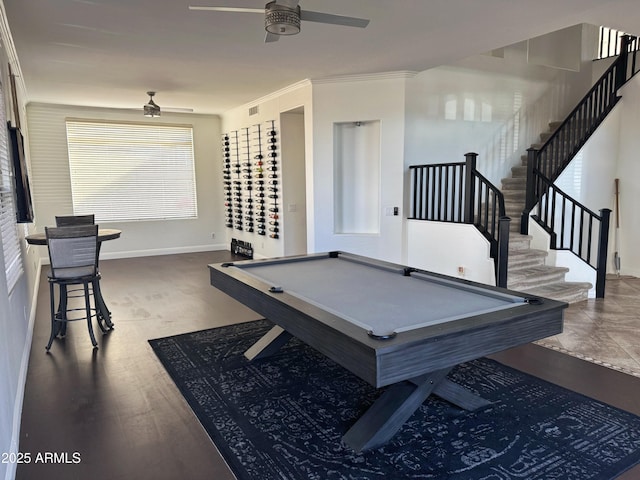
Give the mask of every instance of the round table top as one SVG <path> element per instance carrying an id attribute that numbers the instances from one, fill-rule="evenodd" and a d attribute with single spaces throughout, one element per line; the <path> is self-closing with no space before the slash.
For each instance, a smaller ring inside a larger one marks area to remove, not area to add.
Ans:
<path id="1" fill-rule="evenodd" d="M 121 230 L 115 229 L 107 229 L 99 228 L 98 233 L 98 242 L 101 242 L 119 238 L 121 234 Z M 47 245 L 47 242 L 45 233 L 35 233 L 24 237 L 28 244 L 35 245 Z"/>

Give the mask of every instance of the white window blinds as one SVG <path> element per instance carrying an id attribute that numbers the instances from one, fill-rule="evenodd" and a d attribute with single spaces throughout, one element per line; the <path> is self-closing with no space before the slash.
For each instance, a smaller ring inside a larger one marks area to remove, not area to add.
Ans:
<path id="1" fill-rule="evenodd" d="M 97 221 L 123 221 L 196 218 L 197 214 L 196 190 L 193 145 L 193 131 L 191 126 L 159 125 L 128 123 L 115 123 L 69 119 L 66 123 L 70 173 L 74 214 L 95 214 Z"/>
<path id="2" fill-rule="evenodd" d="M 4 102 L 4 94 L 0 85 L 0 230 L 2 241 L 6 279 L 9 292 L 13 290 L 23 271 L 21 254 L 17 228 L 14 193 L 15 183 L 14 185 L 13 170 L 8 145 L 8 136 L 6 116 Z"/>

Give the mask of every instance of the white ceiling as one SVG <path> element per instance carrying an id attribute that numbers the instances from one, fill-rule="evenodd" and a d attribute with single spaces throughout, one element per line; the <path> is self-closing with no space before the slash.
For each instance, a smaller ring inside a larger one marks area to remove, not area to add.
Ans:
<path id="1" fill-rule="evenodd" d="M 188 5 L 214 5 L 261 8 L 265 0 L 3 0 L 27 90 L 27 101 L 121 108 L 140 108 L 148 100 L 146 90 L 158 91 L 154 101 L 164 108 L 190 108 L 196 113 L 221 113 L 302 80 L 333 76 L 407 70 L 420 71 L 580 23 L 611 26 L 631 33 L 640 33 L 640 10 L 637 0 L 301 0 L 300 5 L 304 9 L 371 19 L 369 26 L 363 29 L 303 22 L 300 34 L 282 38 L 277 42 L 264 44 L 263 16 L 259 14 L 191 11 Z"/>

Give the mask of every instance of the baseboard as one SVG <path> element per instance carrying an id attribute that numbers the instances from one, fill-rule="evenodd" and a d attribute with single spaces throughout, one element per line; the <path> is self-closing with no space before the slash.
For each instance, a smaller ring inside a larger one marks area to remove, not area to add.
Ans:
<path id="1" fill-rule="evenodd" d="M 140 257 L 178 254 L 187 253 L 192 253 L 223 250 L 229 250 L 229 244 L 215 244 L 213 245 L 207 245 L 180 247 L 175 247 L 155 249 L 111 252 L 101 252 L 100 259 L 103 260 Z M 42 264 L 49 264 L 49 258 L 41 258 Z"/>
<path id="2" fill-rule="evenodd" d="M 33 338 L 33 332 L 34 328 L 42 265 L 43 263 L 41 259 L 37 265 L 36 272 L 34 276 L 34 284 L 27 330 L 21 361 L 20 370 L 16 395 L 14 406 L 12 431 L 10 451 L 15 453 L 19 452 L 19 447 L 21 419 L 30 354 Z M 16 475 L 17 467 L 17 463 L 13 462 L 8 462 L 6 471 L 5 480 L 14 480 Z"/>
<path id="3" fill-rule="evenodd" d="M 101 253 L 100 258 L 105 260 L 110 259 L 139 257 L 165 255 L 202 252 L 229 249 L 229 246 L 225 244 L 218 244 L 216 245 L 208 245 L 179 247 L 173 247 L 157 249 L 141 250 L 114 252 Z"/>

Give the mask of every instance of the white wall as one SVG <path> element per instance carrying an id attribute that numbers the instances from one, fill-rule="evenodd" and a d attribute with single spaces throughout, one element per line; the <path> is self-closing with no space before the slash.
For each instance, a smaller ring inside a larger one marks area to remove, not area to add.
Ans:
<path id="1" fill-rule="evenodd" d="M 576 155 L 570 164 L 555 182 L 557 186 L 586 207 L 599 215 L 601 209 L 611 209 L 607 269 L 609 273 L 615 272 L 613 260 L 615 235 L 614 184 L 618 169 L 618 163 L 622 105 L 629 99 L 624 99 L 616 106 Z M 567 280 L 578 274 L 578 269 L 572 266 L 573 259 L 562 261 L 559 256 L 556 265 L 572 268 Z M 597 257 L 598 233 L 596 229 L 591 252 L 594 265 Z M 595 295 L 595 289 L 589 293 Z M 581 277 L 586 280 L 586 274 Z"/>
<path id="2" fill-rule="evenodd" d="M 403 235 L 403 189 L 404 173 L 403 168 L 405 128 L 405 118 L 404 113 L 406 80 L 413 75 L 400 72 L 360 77 L 348 77 L 313 83 L 313 169 L 311 178 L 313 182 L 313 226 L 311 251 L 343 250 L 389 261 L 402 263 L 404 254 Z M 334 234 L 333 182 L 334 178 L 334 123 L 380 121 L 380 169 L 381 185 L 372 185 L 371 188 L 380 188 L 380 206 L 377 210 L 380 228 L 380 234 Z M 388 214 L 398 207 L 398 215 Z"/>
<path id="3" fill-rule="evenodd" d="M 280 118 L 282 130 L 282 149 L 281 178 L 282 209 L 279 216 L 285 255 L 307 254 L 306 183 L 305 133 L 304 129 L 305 113 L 301 107 L 293 111 L 281 114 Z"/>
<path id="4" fill-rule="evenodd" d="M 198 203 L 198 218 L 189 220 L 118 222 L 102 225 L 123 230 L 121 238 L 104 244 L 101 254 L 104 258 L 151 255 L 220 249 L 228 246 L 222 241 L 224 231 L 222 201 L 222 173 L 220 167 L 220 119 L 216 116 L 163 113 L 162 117 L 154 119 L 153 123 L 189 124 L 193 126 L 197 197 Z M 44 226 L 55 225 L 55 215 L 73 214 L 67 150 L 65 121 L 67 117 L 108 120 L 149 122 L 140 111 L 115 110 L 42 104 L 30 104 L 27 109 L 30 138 L 30 153 L 36 222 L 34 228 L 38 231 L 44 231 Z M 47 258 L 46 249 L 41 247 L 38 251 L 41 258 Z"/>
<path id="5" fill-rule="evenodd" d="M 414 267 L 495 286 L 495 262 L 490 257 L 490 247 L 488 242 L 476 228 L 472 225 L 437 222 L 429 222 L 408 220 L 408 252 L 407 265 Z"/>
<path id="6" fill-rule="evenodd" d="M 39 263 L 30 258 L 23 240 L 27 227 L 23 225 L 15 225 L 21 243 L 24 272 L 11 291 L 8 290 L 5 275 L 0 273 L 0 453 L 18 452 L 20 419 L 26 375 L 31 344 L 31 336 L 34 314 L 32 307 L 35 292 L 34 284 L 39 275 Z M 7 112 L 7 119 L 13 119 L 12 124 L 16 126 L 12 108 L 12 100 L 9 95 L 8 63 L 11 63 L 13 73 L 17 75 L 16 84 L 19 115 L 22 120 L 22 134 L 28 139 L 28 129 L 24 122 L 25 114 L 23 101 L 24 95 L 24 87 L 11 39 L 6 37 L 8 30 L 3 8 L 0 3 L 0 18 L 2 39 L 0 51 L 0 73 Z M 1 462 L 0 467 L 0 478 L 14 479 L 17 464 Z M 4 258 L 2 240 L 0 237 L 0 272 L 4 272 Z M 28 145 L 26 145 L 27 158 L 28 160 Z"/>
<path id="7" fill-rule="evenodd" d="M 539 143 L 539 134 L 548 130 L 549 122 L 562 120 L 573 108 L 586 89 L 584 83 L 591 80 L 591 69 L 581 73 L 564 72 L 546 67 L 527 65 L 525 53 L 512 46 L 504 58 L 477 56 L 452 66 L 439 67 L 420 73 L 408 81 L 406 101 L 406 126 L 405 165 L 463 162 L 465 153 L 472 152 L 478 153 L 478 170 L 498 187 L 502 178 L 510 176 L 511 167 L 520 163 L 520 158 L 533 143 Z"/>
<path id="8" fill-rule="evenodd" d="M 640 277 L 640 250 L 638 246 L 640 242 L 640 216 L 637 209 L 640 204 L 640 163 L 639 159 L 640 145 L 640 137 L 637 132 L 640 121 L 640 75 L 636 75 L 622 90 L 622 100 L 620 106 L 619 151 L 616 175 L 620 180 L 620 242 L 621 274 Z"/>
<path id="9" fill-rule="evenodd" d="M 406 165 L 463 162 L 465 153 L 478 152 L 478 167 L 492 182 L 497 183 L 506 175 L 513 162 L 513 152 L 520 153 L 527 148 L 522 138 L 522 125 L 513 125 L 512 120 L 525 105 L 533 103 L 548 87 L 548 83 L 540 80 L 515 77 L 457 67 L 440 67 L 419 74 L 408 82 L 406 113 L 407 117 Z M 506 131 L 505 128 L 510 121 L 511 125 Z"/>

